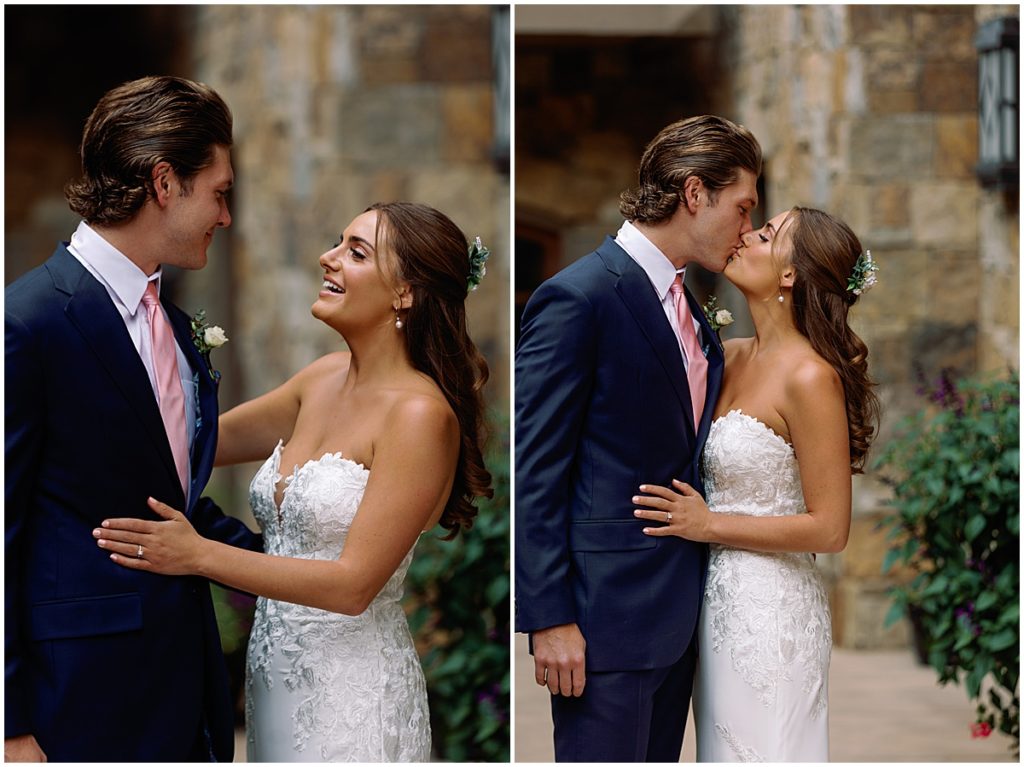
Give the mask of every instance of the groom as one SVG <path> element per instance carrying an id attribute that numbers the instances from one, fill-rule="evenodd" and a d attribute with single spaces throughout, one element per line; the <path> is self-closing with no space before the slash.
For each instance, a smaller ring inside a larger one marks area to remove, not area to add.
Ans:
<path id="1" fill-rule="evenodd" d="M 645 537 L 631 501 L 642 481 L 667 485 L 676 478 L 703 492 L 698 464 L 721 383 L 723 356 L 697 302 L 682 288 L 681 277 L 690 263 L 720 273 L 742 234 L 751 229 L 750 212 L 757 204 L 756 180 L 761 170 L 761 149 L 748 130 L 719 117 L 699 116 L 668 125 L 645 150 L 639 167 L 639 189 L 622 195 L 620 209 L 627 220 L 615 236 L 540 286 L 525 308 L 516 360 L 516 631 L 530 633 L 537 682 L 551 691 L 557 761 L 679 761 L 696 656 L 695 630 L 706 570 L 706 546 L 674 537 Z"/>
<path id="2" fill-rule="evenodd" d="M 106 93 L 87 121 L 81 145 L 83 178 L 65 189 L 71 208 L 85 220 L 45 263 L 13 283 L 5 290 L 5 759 L 17 761 L 232 761 L 233 710 L 208 583 L 198 578 L 157 576 L 116 566 L 96 544 L 91 532 L 108 516 L 154 518 L 146 503 L 151 495 L 184 510 L 203 536 L 259 550 L 259 538 L 200 495 L 212 470 L 217 434 L 217 376 L 192 339 L 189 318 L 169 302 L 159 300 L 162 263 L 193 270 L 203 268 L 215 229 L 231 224 L 225 196 L 234 179 L 231 165 L 232 117 L 221 97 L 207 86 L 178 78 L 156 77 L 129 82 Z"/>

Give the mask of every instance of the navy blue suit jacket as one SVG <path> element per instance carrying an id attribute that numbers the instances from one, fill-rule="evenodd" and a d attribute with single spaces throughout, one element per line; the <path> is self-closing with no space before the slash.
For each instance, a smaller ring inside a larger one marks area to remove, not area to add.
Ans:
<path id="1" fill-rule="evenodd" d="M 205 732 L 210 756 L 230 762 L 233 751 L 233 709 L 207 580 L 192 577 L 170 577 L 121 568 L 98 548 L 90 532 L 106 517 L 156 518 L 145 503 L 150 495 L 186 512 L 201 535 L 259 551 L 261 539 L 200 495 L 211 473 L 217 438 L 217 388 L 209 369 L 191 341 L 189 319 L 177 307 L 164 303 L 178 342 L 193 369 L 199 409 L 192 455 L 192 499 L 187 508 L 152 387 L 122 319 L 102 285 L 61 245 L 46 263 L 23 276 L 5 290 L 5 738 L 31 732 L 51 761 L 178 761 L 196 757 L 197 734 Z"/>
<path id="2" fill-rule="evenodd" d="M 632 500 L 642 482 L 668 486 L 677 478 L 703 492 L 698 464 L 720 387 L 724 359 L 718 341 L 688 291 L 692 314 L 700 320 L 709 367 L 707 399 L 700 427 L 695 431 L 686 374 L 676 337 L 646 273 L 609 237 L 600 247 L 539 286 L 526 306 L 515 364 L 516 426 L 516 629 L 523 633 L 575 621 L 585 637 L 588 671 L 617 671 L 666 667 L 679 659 L 693 637 L 706 573 L 707 546 L 674 537 L 649 537 L 640 532 L 647 522 L 634 518 Z"/>

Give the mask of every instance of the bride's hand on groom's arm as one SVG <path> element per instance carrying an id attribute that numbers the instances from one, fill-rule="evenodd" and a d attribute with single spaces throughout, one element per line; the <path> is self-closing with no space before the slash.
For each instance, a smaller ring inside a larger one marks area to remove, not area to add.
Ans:
<path id="1" fill-rule="evenodd" d="M 535 680 L 539 686 L 547 686 L 551 694 L 578 697 L 583 693 L 585 685 L 585 640 L 577 625 L 573 623 L 554 626 L 536 631 L 532 633 L 533 650 L 535 665 Z"/>
<path id="2" fill-rule="evenodd" d="M 642 533 L 652 536 L 664 536 L 673 535 L 694 541 L 703 542 L 713 541 L 712 524 L 714 518 L 701 495 L 689 485 L 677 480 L 673 480 L 674 490 L 659 485 L 640 485 L 640 491 L 645 494 L 635 496 L 631 499 L 636 506 L 649 508 L 635 508 L 634 513 L 635 517 L 664 524 L 654 527 L 645 527 Z"/>
<path id="3" fill-rule="evenodd" d="M 101 527 L 92 531 L 98 546 L 111 553 L 111 560 L 124 567 L 169 575 L 182 575 L 195 574 L 200 571 L 200 561 L 205 546 L 210 542 L 200 536 L 182 513 L 150 497 L 147 504 L 163 521 L 152 521 L 130 518 L 104 520 Z"/>

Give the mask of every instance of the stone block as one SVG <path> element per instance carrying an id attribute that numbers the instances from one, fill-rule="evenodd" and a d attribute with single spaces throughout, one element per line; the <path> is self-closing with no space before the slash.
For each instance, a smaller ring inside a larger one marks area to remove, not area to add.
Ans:
<path id="1" fill-rule="evenodd" d="M 914 89 L 917 83 L 921 67 L 920 60 L 912 49 L 883 47 L 873 51 L 865 57 L 865 70 L 869 88 L 873 91 L 901 91 Z"/>
<path id="2" fill-rule="evenodd" d="M 878 115 L 903 114 L 916 111 L 917 107 L 917 92 L 909 90 L 889 91 L 883 90 L 879 91 L 872 91 L 869 96 L 869 103 L 870 111 Z"/>
<path id="3" fill-rule="evenodd" d="M 977 319 L 979 303 L 981 299 L 981 285 L 982 273 L 978 266 L 977 246 L 963 250 L 935 250 L 929 254 L 929 269 L 923 277 L 930 297 L 930 314 L 948 319 L 956 317 L 968 321 Z"/>
<path id="4" fill-rule="evenodd" d="M 911 7 L 892 5 L 851 5 L 848 9 L 849 17 L 850 41 L 858 46 L 876 48 L 882 46 L 910 47 L 913 13 Z"/>
<path id="5" fill-rule="evenodd" d="M 879 184 L 874 187 L 875 191 L 871 198 L 871 223 L 874 228 L 895 229 L 908 229 L 910 224 L 908 187 L 905 183 L 893 182 Z"/>
<path id="6" fill-rule="evenodd" d="M 352 92 L 341 101 L 338 155 L 346 162 L 354 162 L 362 165 L 394 167 L 427 165 L 437 161 L 440 155 L 441 133 L 440 89 L 430 84 L 416 84 L 363 88 Z"/>
<path id="7" fill-rule="evenodd" d="M 974 169 L 978 159 L 977 118 L 975 114 L 944 115 L 936 117 L 936 138 L 935 175 L 940 178 L 974 179 Z"/>
<path id="8" fill-rule="evenodd" d="M 879 529 L 879 524 L 888 516 L 888 512 L 875 511 L 858 515 L 852 520 L 848 544 L 842 555 L 841 571 L 844 578 L 855 579 L 871 579 L 886 578 L 895 582 L 909 580 L 912 576 L 911 571 L 904 567 L 895 567 L 886 574 L 882 572 L 883 563 L 890 544 L 886 539 L 887 531 Z"/>
<path id="9" fill-rule="evenodd" d="M 931 177 L 931 165 L 935 150 L 934 119 L 930 115 L 907 114 L 882 117 L 868 116 L 851 121 L 850 132 L 850 162 L 851 176 L 858 181 L 871 182 L 898 178 L 904 180 L 927 178 Z"/>
<path id="10" fill-rule="evenodd" d="M 949 113 L 976 113 L 978 100 L 978 85 L 976 69 L 959 60 L 939 59 L 929 59 L 924 62 L 918 86 L 918 101 L 919 109 L 926 112 Z"/>
<path id="11" fill-rule="evenodd" d="M 485 162 L 490 158 L 493 142 L 493 101 L 492 90 L 489 84 L 457 84 L 442 87 L 441 100 L 444 142 L 441 155 L 445 161 Z"/>
<path id="12" fill-rule="evenodd" d="M 423 45 L 420 51 L 419 64 L 424 80 L 440 82 L 490 82 L 493 77 L 493 66 L 491 58 L 491 24 L 489 15 L 486 11 L 475 15 L 455 14 L 439 14 L 430 16 L 425 28 Z"/>
<path id="13" fill-rule="evenodd" d="M 910 641 L 909 621 L 903 619 L 887 628 L 882 625 L 892 603 L 889 594 L 890 583 L 883 579 L 855 579 L 845 578 L 837 584 L 834 597 L 833 614 L 833 638 L 836 646 L 845 648 L 862 650 L 907 647 Z"/>
<path id="14" fill-rule="evenodd" d="M 934 5 L 916 7 L 912 15 L 911 27 L 913 44 L 911 49 L 925 58 L 934 58 L 971 64 L 977 56 L 973 43 L 976 26 L 974 16 L 974 9 L 969 5 L 952 5 L 940 6 Z"/>
<path id="15" fill-rule="evenodd" d="M 910 189 L 910 214 L 914 240 L 922 246 L 933 246 L 939 248 L 976 248 L 978 233 L 978 190 L 976 185 L 949 181 L 934 181 L 929 183 L 913 183 Z"/>

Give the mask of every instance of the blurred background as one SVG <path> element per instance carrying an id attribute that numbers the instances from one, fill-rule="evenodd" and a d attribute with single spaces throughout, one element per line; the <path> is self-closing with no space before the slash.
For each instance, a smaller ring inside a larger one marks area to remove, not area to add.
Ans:
<path id="1" fill-rule="evenodd" d="M 460 761 L 507 761 L 509 748 L 508 420 L 509 390 L 509 10 L 507 6 L 203 6 L 5 6 L 5 285 L 50 256 L 58 240 L 68 240 L 78 221 L 65 202 L 62 187 L 79 173 L 77 147 L 86 117 L 105 90 L 128 80 L 151 74 L 178 75 L 205 82 L 222 94 L 234 114 L 232 226 L 215 237 L 207 267 L 199 272 L 167 274 L 164 290 L 189 314 L 205 308 L 209 322 L 224 327 L 232 341 L 214 353 L 214 364 L 222 371 L 221 410 L 272 389 L 319 356 L 342 347 L 339 337 L 309 315 L 322 276 L 317 260 L 349 222 L 374 201 L 404 199 L 427 203 L 447 213 L 470 238 L 479 235 L 492 252 L 485 280 L 467 300 L 471 334 L 490 364 L 491 376 L 486 393 L 492 431 L 488 464 L 495 480 L 495 499 L 483 506 L 474 530 L 449 544 L 424 535 L 409 577 L 408 609 L 428 680 L 436 759 Z M 217 592 L 224 645 L 239 684 L 252 604 L 236 595 Z M 248 511 L 248 484 L 257 466 L 216 470 L 208 490 L 226 510 L 255 525 Z"/>
<path id="2" fill-rule="evenodd" d="M 867 344 L 884 414 L 870 470 L 855 479 L 854 515 L 849 544 L 841 554 L 817 557 L 830 589 L 835 646 L 832 687 L 833 760 L 840 761 L 940 761 L 1009 759 L 1019 740 L 1019 160 L 1018 5 L 688 5 L 517 6 L 515 14 L 515 324 L 536 285 L 618 231 L 618 194 L 636 183 L 636 170 L 643 148 L 663 126 L 688 116 L 715 112 L 750 128 L 763 146 L 765 160 L 755 224 L 795 204 L 825 209 L 847 221 L 879 266 L 879 284 L 852 310 L 852 325 Z M 516 759 L 530 761 L 551 759 L 548 696 L 534 685 L 524 638 L 517 637 Z M 712 294 L 738 318 L 722 337 L 748 336 L 753 331 L 742 297 L 722 278 L 694 268 L 686 278 L 700 300 Z"/>

